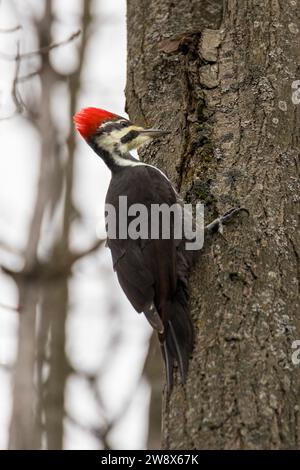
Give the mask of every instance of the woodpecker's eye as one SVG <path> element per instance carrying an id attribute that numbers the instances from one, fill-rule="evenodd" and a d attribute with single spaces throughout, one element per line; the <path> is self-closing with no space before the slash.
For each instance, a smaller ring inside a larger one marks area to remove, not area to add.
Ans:
<path id="1" fill-rule="evenodd" d="M 120 126 L 122 127 L 126 127 L 128 125 L 128 121 L 127 121 L 123 120 L 125 121 L 120 121 Z"/>

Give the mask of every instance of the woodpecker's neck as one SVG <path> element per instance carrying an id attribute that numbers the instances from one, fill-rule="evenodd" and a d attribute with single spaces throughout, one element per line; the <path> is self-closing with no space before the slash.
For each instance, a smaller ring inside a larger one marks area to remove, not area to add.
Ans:
<path id="1" fill-rule="evenodd" d="M 98 145 L 91 142 L 90 144 L 93 149 L 101 158 L 107 166 L 111 171 L 113 173 L 121 170 L 122 168 L 130 166 L 144 165 L 143 163 L 136 159 L 129 153 L 123 153 L 117 148 L 114 149 L 112 153 L 102 148 Z"/>

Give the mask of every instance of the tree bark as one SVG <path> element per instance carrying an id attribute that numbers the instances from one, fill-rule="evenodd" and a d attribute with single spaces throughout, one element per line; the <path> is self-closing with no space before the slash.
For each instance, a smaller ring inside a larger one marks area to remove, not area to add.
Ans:
<path id="1" fill-rule="evenodd" d="M 300 339 L 299 308 L 299 130 L 300 121 L 298 88 L 300 77 L 300 19 L 297 15 L 297 3 L 280 0 L 215 1 L 189 0 L 128 0 L 128 56 L 127 109 L 131 119 L 145 125 L 159 126 L 172 130 L 171 137 L 150 145 L 141 154 L 142 158 L 161 168 L 176 185 L 187 202 L 203 201 L 206 208 L 206 221 L 234 206 L 241 205 L 250 211 L 249 219 L 237 220 L 225 229 L 225 239 L 217 235 L 211 245 L 205 248 L 191 277 L 191 309 L 196 331 L 195 349 L 186 386 L 176 385 L 169 400 L 164 399 L 163 424 L 163 447 L 171 449 L 267 449 L 300 448 L 299 407 L 300 387 L 299 370 L 291 361 L 293 339 Z"/>

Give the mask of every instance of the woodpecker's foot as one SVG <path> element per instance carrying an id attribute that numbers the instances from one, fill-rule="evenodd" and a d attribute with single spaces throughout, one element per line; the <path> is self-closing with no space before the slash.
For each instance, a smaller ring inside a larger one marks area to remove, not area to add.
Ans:
<path id="1" fill-rule="evenodd" d="M 205 235 L 210 235 L 214 233 L 219 232 L 223 237 L 223 226 L 230 222 L 234 217 L 242 212 L 246 213 L 249 217 L 249 211 L 245 208 L 233 208 L 228 211 L 222 216 L 216 219 L 205 227 Z"/>

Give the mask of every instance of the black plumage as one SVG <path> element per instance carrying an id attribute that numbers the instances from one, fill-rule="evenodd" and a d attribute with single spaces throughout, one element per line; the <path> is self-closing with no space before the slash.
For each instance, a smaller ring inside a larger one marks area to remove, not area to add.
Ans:
<path id="1" fill-rule="evenodd" d="M 184 240 L 166 239 L 160 238 L 156 240 L 150 239 L 150 232 L 147 240 L 117 239 L 108 239 L 107 244 L 111 251 L 114 269 L 117 274 L 119 282 L 127 297 L 137 312 L 143 312 L 153 328 L 157 330 L 165 362 L 167 373 L 168 388 L 172 388 L 174 363 L 178 364 L 182 383 L 186 381 L 189 359 L 193 346 L 193 330 L 189 310 L 187 281 L 190 268 L 190 261 L 184 250 Z M 160 171 L 153 167 L 145 165 L 121 166 L 113 172 L 105 203 L 112 205 L 116 209 L 117 221 L 119 220 L 119 196 L 126 195 L 128 206 L 142 202 L 147 207 L 150 215 L 151 204 L 166 204 L 170 206 L 179 201 L 176 193 L 170 182 Z M 133 218 L 128 217 L 129 224 Z"/>

